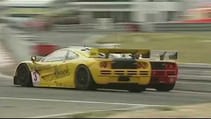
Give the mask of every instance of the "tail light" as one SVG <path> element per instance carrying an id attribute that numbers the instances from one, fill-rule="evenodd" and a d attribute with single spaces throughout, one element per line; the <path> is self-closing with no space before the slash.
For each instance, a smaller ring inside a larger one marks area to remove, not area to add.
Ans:
<path id="1" fill-rule="evenodd" d="M 157 72 L 156 71 L 152 71 L 152 76 L 158 75 L 157 74 Z"/>
<path id="2" fill-rule="evenodd" d="M 178 74 L 178 68 L 176 62 L 175 64 L 173 63 L 169 63 L 165 65 L 166 70 L 173 70 L 170 72 L 167 73 L 171 75 Z"/>
<path id="3" fill-rule="evenodd" d="M 106 61 L 102 61 L 101 63 L 100 61 L 100 68 L 106 68 L 110 67 L 110 63 Z"/>
<path id="4" fill-rule="evenodd" d="M 138 62 L 137 64 L 137 68 L 141 68 L 144 69 L 148 68 L 148 63 L 144 62 Z"/>
<path id="5" fill-rule="evenodd" d="M 167 69 L 176 69 L 176 64 L 168 63 L 165 65 L 166 70 Z"/>
<path id="6" fill-rule="evenodd" d="M 152 76 L 162 75 L 163 77 L 165 74 L 165 72 L 164 71 L 160 71 L 154 70 L 156 71 L 152 71 Z"/>

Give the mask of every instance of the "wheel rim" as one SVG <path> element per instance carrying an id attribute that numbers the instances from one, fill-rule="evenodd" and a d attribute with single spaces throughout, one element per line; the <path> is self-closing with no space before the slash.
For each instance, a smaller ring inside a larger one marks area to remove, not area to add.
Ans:
<path id="1" fill-rule="evenodd" d="M 24 67 L 22 65 L 18 71 L 18 77 L 21 82 L 25 82 L 26 78 L 28 77 L 27 73 L 27 69 Z"/>
<path id="2" fill-rule="evenodd" d="M 87 71 L 84 69 L 79 69 L 77 77 L 78 77 L 77 82 L 82 85 L 84 86 L 88 84 L 88 79 L 89 77 Z"/>

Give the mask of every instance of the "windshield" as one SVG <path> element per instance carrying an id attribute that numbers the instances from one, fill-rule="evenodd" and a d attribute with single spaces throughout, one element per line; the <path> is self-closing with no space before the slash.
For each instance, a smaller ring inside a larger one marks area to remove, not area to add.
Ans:
<path id="1" fill-rule="evenodd" d="M 45 62 L 58 61 L 60 61 L 65 60 L 65 59 L 67 55 L 67 50 L 63 49 L 59 50 L 58 50 L 50 54 L 45 57 L 44 57 L 39 61 Z"/>

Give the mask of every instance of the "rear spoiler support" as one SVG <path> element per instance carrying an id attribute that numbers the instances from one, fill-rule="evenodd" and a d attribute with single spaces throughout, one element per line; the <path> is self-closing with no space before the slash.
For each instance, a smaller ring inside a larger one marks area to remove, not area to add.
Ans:
<path id="1" fill-rule="evenodd" d="M 178 51 L 166 51 L 158 50 L 154 50 L 150 52 L 153 52 L 151 54 L 151 58 L 152 58 L 156 55 L 158 55 L 160 60 L 165 60 L 166 59 L 173 60 L 177 60 L 178 58 Z"/>

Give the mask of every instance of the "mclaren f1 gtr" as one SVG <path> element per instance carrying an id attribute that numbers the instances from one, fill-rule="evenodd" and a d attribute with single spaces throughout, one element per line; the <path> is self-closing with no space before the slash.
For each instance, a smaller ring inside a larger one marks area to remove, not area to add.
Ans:
<path id="1" fill-rule="evenodd" d="M 147 88 L 154 88 L 158 91 L 169 91 L 173 89 L 175 85 L 177 80 L 178 80 L 178 65 L 176 61 L 178 53 L 177 51 L 156 51 L 152 52 L 151 50 L 151 56 L 150 60 L 152 71 L 150 83 L 148 84 Z M 159 57 L 158 59 L 154 59 L 152 56 L 152 54 L 158 55 Z"/>
<path id="2" fill-rule="evenodd" d="M 131 92 L 139 92 L 144 91 L 146 87 L 149 83 L 151 79 L 151 65 L 148 59 L 143 59 L 149 57 L 150 50 L 146 49 L 133 49 L 111 48 L 94 48 L 78 46 L 70 46 L 72 47 L 63 48 L 56 50 L 48 55 L 40 58 L 36 56 L 32 56 L 30 61 L 23 61 L 18 64 L 14 74 L 14 84 L 27 87 L 55 87 L 70 88 L 82 90 L 94 90 L 100 87 L 108 87 L 122 89 L 127 90 Z M 123 56 L 126 54 L 130 57 L 115 57 L 115 55 L 119 55 Z"/>

